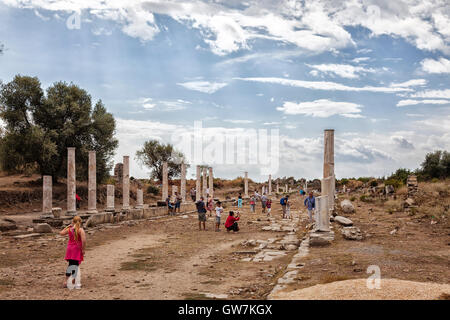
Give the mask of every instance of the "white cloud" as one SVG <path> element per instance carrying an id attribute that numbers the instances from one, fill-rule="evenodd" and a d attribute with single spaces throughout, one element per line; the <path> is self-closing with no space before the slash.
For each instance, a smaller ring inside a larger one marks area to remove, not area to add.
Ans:
<path id="1" fill-rule="evenodd" d="M 450 73 L 450 60 L 442 57 L 438 59 L 440 60 L 428 59 L 424 59 L 421 63 L 422 70 L 428 73 Z M 448 28 L 450 28 L 450 25 L 448 25 Z"/>
<path id="2" fill-rule="evenodd" d="M 310 81 L 287 79 L 283 78 L 269 77 L 250 77 L 246 78 L 232 78 L 236 80 L 278 84 L 288 86 L 298 87 L 317 90 L 328 90 L 362 92 L 380 92 L 389 93 L 406 92 L 410 92 L 414 90 L 408 88 L 404 85 L 397 84 L 397 86 L 383 87 L 366 86 L 362 87 L 355 87 L 344 85 L 339 83 L 322 81 Z"/>
<path id="3" fill-rule="evenodd" d="M 426 90 L 411 94 L 410 97 L 413 98 L 436 98 L 441 99 L 439 98 L 446 99 L 450 99 L 450 89 L 444 89 L 442 90 Z"/>
<path id="4" fill-rule="evenodd" d="M 227 84 L 227 83 L 216 82 L 202 81 L 190 81 L 192 82 L 177 83 L 177 84 L 186 88 L 187 89 L 201 92 L 211 94 L 228 85 Z"/>
<path id="5" fill-rule="evenodd" d="M 247 120 L 231 119 L 226 119 L 222 121 L 227 122 L 235 124 L 249 124 L 254 122 L 251 120 Z"/>
<path id="6" fill-rule="evenodd" d="M 315 101 L 298 103 L 292 102 L 284 102 L 283 107 L 277 107 L 276 109 L 286 114 L 292 115 L 296 115 L 301 114 L 316 117 L 326 118 L 334 115 L 338 115 L 349 118 L 359 118 L 363 117 L 360 115 L 362 106 L 354 103 L 346 102 L 339 102 L 333 101 L 326 99 L 320 99 Z"/>
<path id="7" fill-rule="evenodd" d="M 309 67 L 324 73 L 327 74 L 334 74 L 344 78 L 354 79 L 359 78 L 360 74 L 373 73 L 377 70 L 371 68 L 365 68 L 360 66 L 356 66 L 344 64 L 321 64 L 315 65 L 305 64 Z"/>
<path id="8" fill-rule="evenodd" d="M 394 88 L 406 88 L 414 86 L 424 86 L 427 84 L 427 80 L 423 79 L 413 79 L 405 82 L 399 83 L 391 83 L 391 85 L 390 86 Z"/>
<path id="9" fill-rule="evenodd" d="M 401 107 L 410 105 L 425 104 L 450 104 L 450 100 L 434 100 L 430 99 L 420 100 L 404 99 L 406 100 L 401 100 L 397 103 L 396 107 Z"/>
<path id="10" fill-rule="evenodd" d="M 358 57 L 351 60 L 351 61 L 358 64 L 359 63 L 363 61 L 367 61 L 371 59 L 370 57 Z"/>

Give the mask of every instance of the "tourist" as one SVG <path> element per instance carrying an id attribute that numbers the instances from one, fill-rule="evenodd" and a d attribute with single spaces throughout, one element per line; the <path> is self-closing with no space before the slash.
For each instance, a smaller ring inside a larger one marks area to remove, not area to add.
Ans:
<path id="1" fill-rule="evenodd" d="M 241 193 L 239 193 L 238 200 L 238 205 L 237 203 L 238 207 L 238 208 L 242 208 L 242 206 L 243 202 Z"/>
<path id="2" fill-rule="evenodd" d="M 170 198 L 169 195 L 166 199 L 166 205 L 168 209 L 168 214 L 171 215 L 172 215 L 174 211 L 174 207 L 173 203 L 170 202 Z"/>
<path id="3" fill-rule="evenodd" d="M 208 197 L 207 204 L 207 210 L 209 211 L 209 215 L 211 218 L 212 214 L 213 209 L 214 211 L 214 207 L 213 198 L 212 197 Z"/>
<path id="4" fill-rule="evenodd" d="M 267 198 L 265 193 L 261 196 L 260 201 L 261 199 L 262 209 L 262 214 L 264 214 L 266 210 L 266 206 Z"/>
<path id="5" fill-rule="evenodd" d="M 191 188 L 190 193 L 191 198 L 194 203 L 196 200 L 196 190 L 193 188 Z"/>
<path id="6" fill-rule="evenodd" d="M 291 204 L 289 200 L 289 198 L 290 197 L 286 196 L 286 202 L 285 200 L 286 205 L 286 209 L 285 218 L 288 219 L 292 219 L 291 216 L 290 210 L 291 208 Z"/>
<path id="7" fill-rule="evenodd" d="M 288 197 L 289 196 L 285 196 L 280 199 L 280 203 L 282 207 L 282 218 L 285 218 L 286 212 L 286 208 Z"/>
<path id="8" fill-rule="evenodd" d="M 219 200 L 216 204 L 216 209 L 215 207 L 216 215 L 216 227 L 215 231 L 217 232 L 220 231 L 220 226 L 221 214 L 223 213 L 223 209 Z"/>
<path id="9" fill-rule="evenodd" d="M 74 195 L 76 196 L 76 208 L 79 209 L 80 209 L 81 205 L 81 198 L 78 194 Z"/>
<path id="10" fill-rule="evenodd" d="M 201 226 L 203 223 L 203 230 L 207 231 L 206 230 L 205 221 L 206 223 L 206 212 L 207 212 L 203 197 L 200 197 L 200 199 L 196 204 L 198 214 L 199 226 L 199 231 L 201 230 Z"/>
<path id="11" fill-rule="evenodd" d="M 256 200 L 255 196 L 251 196 L 250 201 L 250 208 L 252 213 L 255 213 Z"/>
<path id="12" fill-rule="evenodd" d="M 308 214 L 309 218 L 309 222 L 312 223 L 313 221 L 312 215 L 314 210 L 315 210 L 315 197 L 313 196 L 313 192 L 310 192 L 308 197 L 304 200 L 304 204 L 307 209 Z"/>
<path id="13" fill-rule="evenodd" d="M 64 259 L 68 262 L 68 267 L 66 271 L 66 278 L 64 283 L 64 287 L 72 288 L 72 285 L 74 285 L 75 289 L 81 289 L 81 274 L 79 266 L 83 260 L 84 255 L 86 246 L 86 237 L 85 232 L 83 228 L 81 228 L 81 219 L 79 216 L 75 216 L 72 220 L 71 224 L 63 229 L 60 233 L 60 235 L 69 235 L 69 240 L 67 246 L 66 254 Z M 74 276 L 74 279 L 72 279 L 72 284 L 67 285 L 68 279 L 72 276 Z"/>
<path id="14" fill-rule="evenodd" d="M 266 202 L 267 213 L 267 217 L 270 217 L 271 209 L 272 200 L 269 197 Z"/>
<path id="15" fill-rule="evenodd" d="M 180 213 L 181 207 L 181 202 L 182 200 L 181 195 L 179 195 L 176 191 L 175 193 L 175 212 L 176 212 Z M 178 208 L 178 212 L 177 210 Z"/>
<path id="16" fill-rule="evenodd" d="M 227 232 L 231 231 L 235 232 L 239 231 L 239 229 L 237 221 L 241 220 L 240 219 L 240 214 L 238 211 L 236 217 L 234 217 L 234 212 L 232 211 L 230 211 L 226 221 L 225 224 L 225 226 L 227 230 Z"/>

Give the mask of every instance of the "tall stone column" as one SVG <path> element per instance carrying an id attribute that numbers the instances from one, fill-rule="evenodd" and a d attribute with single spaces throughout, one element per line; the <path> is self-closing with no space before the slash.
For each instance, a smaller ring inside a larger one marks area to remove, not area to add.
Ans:
<path id="1" fill-rule="evenodd" d="M 279 184 L 277 180 L 276 187 L 276 193 L 280 192 L 279 191 Z"/>
<path id="2" fill-rule="evenodd" d="M 202 195 L 206 201 L 207 191 L 206 193 L 207 187 L 207 169 L 205 166 L 202 171 Z"/>
<path id="3" fill-rule="evenodd" d="M 209 195 L 213 198 L 214 198 L 214 194 L 213 177 L 213 169 L 211 166 L 209 169 Z"/>
<path id="4" fill-rule="evenodd" d="M 129 164 L 129 156 L 123 156 L 123 184 L 122 182 L 123 188 L 123 209 L 125 210 L 129 210 L 130 208 L 130 202 L 129 198 L 130 192 L 130 185 Z"/>
<path id="5" fill-rule="evenodd" d="M 168 196 L 168 166 L 167 162 L 163 162 L 162 175 L 162 184 L 163 182 L 162 191 L 162 200 L 165 201 Z"/>
<path id="6" fill-rule="evenodd" d="M 52 176 L 47 175 L 43 175 L 43 208 L 42 210 L 43 214 L 51 214 L 52 212 Z"/>
<path id="7" fill-rule="evenodd" d="M 201 169 L 199 165 L 197 165 L 196 170 L 196 201 L 199 201 L 201 196 Z"/>
<path id="8" fill-rule="evenodd" d="M 334 129 L 326 129 L 324 132 L 324 156 L 323 177 L 326 178 L 333 175 L 334 175 Z"/>
<path id="9" fill-rule="evenodd" d="M 321 180 L 321 195 L 323 196 L 327 196 L 328 205 L 328 209 L 331 213 L 334 203 L 333 185 L 334 183 L 334 176 L 330 176 Z"/>
<path id="10" fill-rule="evenodd" d="M 268 195 L 271 195 L 272 193 L 272 179 L 271 174 L 269 174 L 268 185 Z"/>
<path id="11" fill-rule="evenodd" d="M 110 212 L 114 212 L 115 210 L 115 186 L 113 185 L 107 185 L 107 206 L 105 210 L 106 211 Z"/>
<path id="12" fill-rule="evenodd" d="M 74 147 L 68 147 L 67 168 L 67 214 L 72 215 L 76 214 L 76 182 L 75 151 Z"/>
<path id="13" fill-rule="evenodd" d="M 143 207 L 143 190 L 141 189 L 137 189 L 136 198 L 136 209 L 142 209 Z"/>
<path id="14" fill-rule="evenodd" d="M 96 206 L 97 202 L 96 191 L 97 186 L 96 185 L 96 152 L 94 151 L 89 151 L 89 166 L 88 171 L 89 169 L 88 176 L 88 213 L 97 213 L 97 209 Z"/>
<path id="15" fill-rule="evenodd" d="M 182 201 L 182 202 L 186 202 L 186 166 L 183 162 L 181 165 L 181 177 L 180 186 L 180 190 Z"/>
<path id="16" fill-rule="evenodd" d="M 288 184 L 285 184 L 285 192 L 287 193 L 289 191 L 288 186 Z"/>
<path id="17" fill-rule="evenodd" d="M 244 181 L 244 194 L 247 199 L 249 197 L 248 190 L 248 172 L 245 172 Z"/>
<path id="18" fill-rule="evenodd" d="M 315 227 L 315 231 L 329 232 L 330 230 L 330 223 L 329 202 L 328 195 L 321 195 L 323 196 L 316 197 L 315 214 L 315 220 L 316 222 Z"/>

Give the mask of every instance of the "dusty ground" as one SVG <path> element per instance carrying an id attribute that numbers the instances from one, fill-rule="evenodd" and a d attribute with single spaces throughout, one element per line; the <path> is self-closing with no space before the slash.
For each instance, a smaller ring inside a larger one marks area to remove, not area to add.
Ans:
<path id="1" fill-rule="evenodd" d="M 242 258 L 253 256 L 252 249 L 240 246 L 243 240 L 282 237 L 285 233 L 260 231 L 262 227 L 269 224 L 262 214 L 250 214 L 245 207 L 241 224 L 241 233 L 228 235 L 223 229 L 218 233 L 214 232 L 214 221 L 211 217 L 207 223 L 207 231 L 198 231 L 197 215 L 190 215 L 187 219 L 180 217 L 167 217 L 157 220 L 143 221 L 136 225 L 105 226 L 100 230 L 89 230 L 87 254 L 81 268 L 83 289 L 70 291 L 62 288 L 66 264 L 63 259 L 67 241 L 64 237 L 46 236 L 29 240 L 16 240 L 6 236 L 0 237 L 0 299 L 204 299 L 213 296 L 231 299 L 264 299 L 270 292 L 295 252 L 269 262 L 242 262 Z M 366 203 L 355 199 L 356 213 L 347 216 L 367 235 L 363 241 L 344 240 L 339 231 L 340 227 L 334 224 L 335 240 L 329 247 L 312 248 L 294 284 L 288 286 L 287 292 L 330 283 L 334 286 L 344 286 L 344 280 L 367 279 L 367 267 L 374 264 L 380 267 L 382 279 L 396 279 L 435 284 L 449 284 L 450 274 L 449 261 L 450 229 L 447 217 L 436 220 L 426 215 L 397 212 L 390 213 L 387 207 L 380 203 Z M 411 295 L 402 291 L 397 282 L 398 299 L 411 299 Z M 275 199 L 273 216 L 280 220 L 280 206 Z M 390 297 L 374 291 L 373 295 L 366 297 L 381 299 Z M 300 209 L 301 197 L 294 197 L 294 209 Z M 299 239 L 303 237 L 305 230 L 303 224 L 298 232 Z M 337 292 L 335 296 L 322 296 L 326 298 L 339 299 L 343 296 Z M 449 298 L 450 292 L 446 293 L 439 298 Z M 8 212 L 9 218 L 21 218 Z"/>

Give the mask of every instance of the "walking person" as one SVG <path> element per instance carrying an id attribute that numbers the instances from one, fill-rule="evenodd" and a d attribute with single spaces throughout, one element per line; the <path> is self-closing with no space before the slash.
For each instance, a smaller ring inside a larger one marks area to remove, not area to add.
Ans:
<path id="1" fill-rule="evenodd" d="M 261 200 L 262 209 L 262 213 L 263 215 L 266 211 L 266 206 L 267 198 L 265 194 L 265 193 L 261 196 L 260 200 Z"/>
<path id="2" fill-rule="evenodd" d="M 269 197 L 266 202 L 267 213 L 267 217 L 270 217 L 271 209 L 272 200 Z"/>
<path id="3" fill-rule="evenodd" d="M 212 214 L 213 209 L 214 211 L 214 207 L 213 198 L 212 197 L 208 197 L 207 204 L 207 210 L 209 211 L 209 215 L 211 218 Z"/>
<path id="4" fill-rule="evenodd" d="M 194 203 L 196 200 L 196 190 L 193 188 L 191 188 L 190 193 L 191 198 Z"/>
<path id="5" fill-rule="evenodd" d="M 243 201 L 241 193 L 239 193 L 237 206 L 239 207 L 237 208 L 242 208 Z"/>
<path id="6" fill-rule="evenodd" d="M 81 278 L 80 265 L 83 260 L 84 255 L 86 246 L 86 237 L 84 229 L 81 226 L 81 219 L 79 216 L 75 216 L 72 220 L 71 224 L 63 229 L 60 233 L 60 235 L 67 235 L 68 233 L 69 239 L 64 260 L 68 261 L 68 267 L 66 271 L 66 278 L 64 283 L 64 287 L 79 289 L 81 289 Z M 67 284 L 70 277 L 74 277 L 71 284 Z"/>
<path id="7" fill-rule="evenodd" d="M 252 213 L 256 213 L 255 212 L 256 201 L 255 196 L 252 196 L 250 199 L 250 209 Z"/>
<path id="8" fill-rule="evenodd" d="M 76 208 L 79 209 L 80 209 L 81 205 L 81 201 L 82 201 L 81 197 L 77 194 L 75 195 L 76 197 Z"/>
<path id="9" fill-rule="evenodd" d="M 313 213 L 315 209 L 315 197 L 313 196 L 313 192 L 310 192 L 308 197 L 304 200 L 304 204 L 307 209 L 309 220 L 310 223 L 314 222 L 313 221 Z"/>
<path id="10" fill-rule="evenodd" d="M 199 227 L 199 231 L 201 231 L 201 225 L 203 225 L 203 230 L 207 231 L 206 230 L 205 221 L 206 223 L 206 213 L 207 211 L 206 206 L 204 202 L 204 198 L 202 197 L 200 197 L 200 199 L 196 204 L 197 209 L 198 213 Z"/>
<path id="11" fill-rule="evenodd" d="M 216 227 L 215 231 L 218 232 L 220 231 L 221 213 L 222 214 L 224 210 L 223 209 L 219 200 L 216 204 L 215 212 L 216 212 L 216 223 L 215 225 Z"/>
<path id="12" fill-rule="evenodd" d="M 286 196 L 286 211 L 285 218 L 288 219 L 292 219 L 290 209 L 291 211 L 291 204 L 289 200 L 288 196 Z"/>
<path id="13" fill-rule="evenodd" d="M 180 213 L 181 207 L 181 202 L 182 200 L 181 195 L 179 195 L 176 191 L 175 193 L 175 212 L 176 212 Z M 177 210 L 178 208 L 178 212 Z"/>
<path id="14" fill-rule="evenodd" d="M 168 209 L 168 215 L 173 215 L 174 213 L 174 206 L 172 202 L 171 204 L 170 197 L 169 195 L 166 199 L 166 205 Z"/>
<path id="15" fill-rule="evenodd" d="M 231 231 L 235 232 L 239 231 L 239 229 L 237 221 L 241 220 L 240 219 L 240 214 L 238 211 L 236 217 L 234 217 L 234 212 L 232 211 L 230 211 L 226 221 L 225 224 L 225 226 L 227 230 L 227 232 Z"/>
<path id="16" fill-rule="evenodd" d="M 282 218 L 285 218 L 286 214 L 286 210 L 287 206 L 288 196 L 285 196 L 280 199 L 280 203 L 282 207 Z"/>

